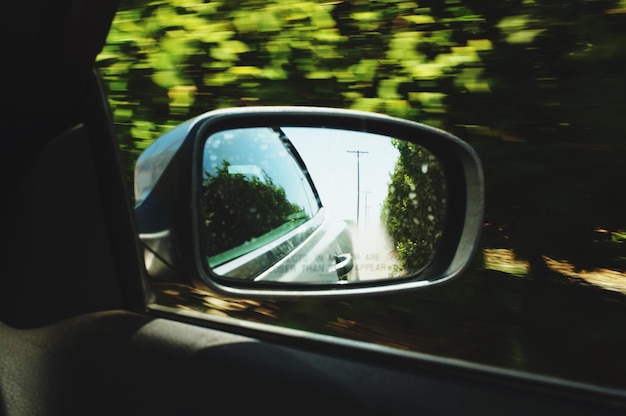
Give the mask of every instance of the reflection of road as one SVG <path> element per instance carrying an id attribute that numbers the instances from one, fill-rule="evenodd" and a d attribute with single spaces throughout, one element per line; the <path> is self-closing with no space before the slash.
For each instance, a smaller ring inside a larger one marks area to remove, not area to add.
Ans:
<path id="1" fill-rule="evenodd" d="M 354 230 L 354 246 L 356 262 L 355 262 L 358 269 L 359 280 L 367 280 L 387 278 L 398 273 L 394 270 L 397 260 L 393 243 L 384 228 L 378 223 L 370 225 L 366 225 L 359 227 Z"/>

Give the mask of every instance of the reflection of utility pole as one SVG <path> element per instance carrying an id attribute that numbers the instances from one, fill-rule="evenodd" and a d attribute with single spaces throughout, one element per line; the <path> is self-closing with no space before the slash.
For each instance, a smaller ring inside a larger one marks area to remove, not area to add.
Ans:
<path id="1" fill-rule="evenodd" d="M 357 201 L 356 222 L 358 226 L 359 224 L 359 218 L 360 196 L 360 155 L 370 153 L 366 151 L 356 150 L 354 151 L 347 151 L 348 153 L 352 153 L 356 154 L 357 158 Z"/>
<path id="2" fill-rule="evenodd" d="M 365 194 L 365 200 L 364 204 L 365 214 L 364 223 L 367 224 L 368 206 L 368 201 L 367 203 L 368 198 L 367 198 L 369 193 L 371 193 L 371 191 L 362 191 L 363 194 Z"/>

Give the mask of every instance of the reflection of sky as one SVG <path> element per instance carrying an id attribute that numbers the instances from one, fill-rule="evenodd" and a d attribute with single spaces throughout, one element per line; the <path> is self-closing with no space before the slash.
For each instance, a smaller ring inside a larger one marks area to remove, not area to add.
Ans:
<path id="1" fill-rule="evenodd" d="M 361 152 L 358 158 L 360 175 L 360 224 L 371 224 L 379 219 L 382 205 L 387 193 L 391 175 L 399 154 L 388 137 L 359 132 L 314 128 L 283 128 L 304 161 L 316 186 L 323 204 L 338 218 L 356 221 L 357 205 L 357 156 L 356 151 Z"/>

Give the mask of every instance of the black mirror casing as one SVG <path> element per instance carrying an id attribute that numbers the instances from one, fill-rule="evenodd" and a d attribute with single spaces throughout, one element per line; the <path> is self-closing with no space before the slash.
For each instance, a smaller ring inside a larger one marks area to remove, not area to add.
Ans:
<path id="1" fill-rule="evenodd" d="M 277 298 L 328 297 L 382 293 L 426 287 L 453 279 L 465 269 L 475 252 L 483 220 L 484 188 L 482 168 L 476 153 L 467 143 L 446 132 L 414 122 L 368 112 L 312 107 L 246 107 L 211 111 L 185 122 L 159 139 L 142 154 L 137 162 L 135 174 L 135 188 L 137 227 L 144 247 L 147 274 L 153 281 L 191 284 L 234 297 L 277 299 Z M 337 284 L 307 284 L 253 281 L 223 278 L 217 275 L 208 267 L 203 249 L 201 199 L 204 142 L 213 134 L 227 130 L 270 126 L 315 127 L 373 133 L 409 141 L 422 146 L 438 158 L 446 174 L 447 198 L 446 218 L 438 248 L 429 264 L 416 274 L 397 279 L 352 282 L 348 283 L 340 279 Z"/>

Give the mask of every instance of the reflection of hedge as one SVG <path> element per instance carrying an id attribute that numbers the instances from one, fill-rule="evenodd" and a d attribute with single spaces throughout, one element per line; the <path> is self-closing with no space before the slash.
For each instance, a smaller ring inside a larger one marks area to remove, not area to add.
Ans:
<path id="1" fill-rule="evenodd" d="M 276 185 L 268 177 L 263 180 L 256 177 L 249 178 L 241 174 L 228 174 L 228 164 L 224 163 L 223 167 L 218 169 L 216 175 L 211 175 L 205 179 L 203 187 L 204 193 L 204 221 L 206 225 L 205 231 L 207 247 L 207 256 L 211 256 L 238 246 L 277 228 L 286 223 L 288 216 L 303 210 L 288 201 L 284 189 Z"/>
<path id="2" fill-rule="evenodd" d="M 401 153 L 392 176 L 389 191 L 384 203 L 383 223 L 387 224 L 389 234 L 395 243 L 397 253 L 400 264 L 406 272 L 412 272 L 424 267 L 431 258 L 441 235 L 445 211 L 445 179 L 439 165 L 434 157 L 423 149 L 411 143 L 400 141 L 393 142 Z"/>

